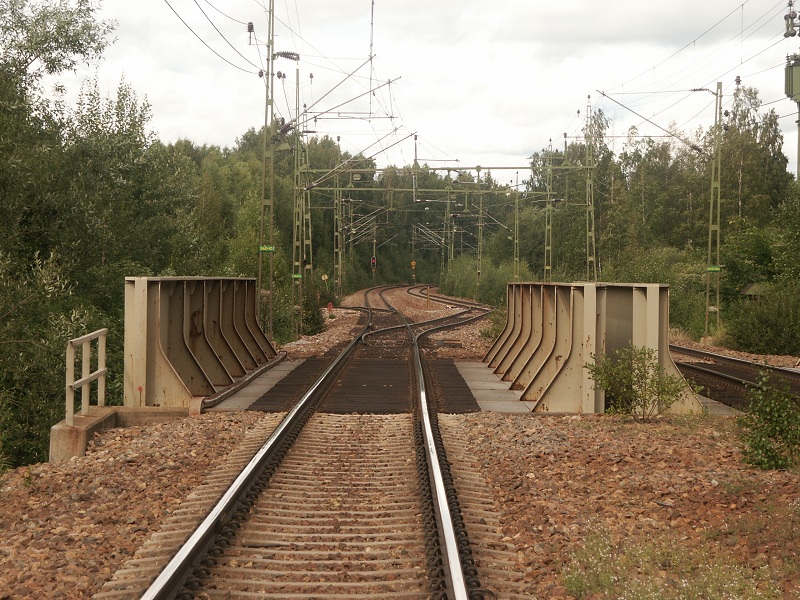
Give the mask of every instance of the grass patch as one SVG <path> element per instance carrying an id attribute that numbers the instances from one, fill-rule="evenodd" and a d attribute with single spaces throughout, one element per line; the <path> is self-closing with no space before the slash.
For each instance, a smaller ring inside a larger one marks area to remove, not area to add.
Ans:
<path id="1" fill-rule="evenodd" d="M 678 540 L 666 537 L 640 542 L 628 539 L 616 544 L 604 530 L 595 528 L 590 530 L 582 547 L 575 552 L 562 571 L 563 584 L 567 591 L 577 599 L 600 598 L 635 600 L 744 599 L 783 598 L 768 568 L 754 569 L 741 566 L 731 557 L 720 552 L 702 547 L 689 549 Z"/>

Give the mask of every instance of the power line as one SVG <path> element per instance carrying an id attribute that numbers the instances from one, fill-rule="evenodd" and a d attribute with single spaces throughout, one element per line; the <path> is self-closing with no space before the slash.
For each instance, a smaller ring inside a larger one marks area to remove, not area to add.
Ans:
<path id="1" fill-rule="evenodd" d="M 235 22 L 243 25 L 247 25 L 247 22 L 241 21 L 225 13 L 218 8 L 212 4 L 208 0 L 204 0 L 208 5 L 222 15 L 231 20 Z"/>
<path id="2" fill-rule="evenodd" d="M 695 59 L 692 70 L 684 68 L 664 76 L 657 82 L 651 82 L 655 85 L 662 83 L 673 86 L 678 85 L 687 80 L 690 73 L 694 73 L 699 69 L 707 71 L 712 62 L 728 57 L 730 53 L 725 47 L 735 42 L 741 47 L 745 39 L 749 39 L 759 31 L 769 24 L 775 10 L 783 5 L 781 0 L 776 5 L 754 18 L 748 26 L 744 28 L 744 17 L 742 17 L 742 26 L 739 32 L 720 48 L 708 53 L 699 60 Z M 648 70 L 653 70 L 662 65 L 715 29 L 723 22 L 728 19 L 738 10 L 744 10 L 745 2 L 740 5 L 694 40 Z M 770 49 L 776 44 L 772 44 L 760 52 L 742 61 L 722 75 L 710 78 L 708 73 L 699 75 L 699 77 L 706 77 L 718 81 L 725 75 Z M 657 94 L 664 93 L 664 90 L 642 90 L 641 95 L 653 98 Z M 640 101 L 633 101 L 632 106 L 643 105 L 647 99 L 643 97 Z M 690 87 L 700 87 L 694 79 Z M 670 108 L 681 101 L 680 99 L 666 108 Z M 629 79 L 628 83 L 636 79 L 642 75 Z M 744 33 L 749 31 L 748 35 L 744 38 Z"/>
<path id="3" fill-rule="evenodd" d="M 246 57 L 236 48 L 233 45 L 226 37 L 217 27 L 202 8 L 198 2 L 194 0 L 195 3 L 201 12 L 208 21 L 217 32 L 230 47 L 241 57 L 252 66 L 258 69 L 260 65 L 257 65 L 251 61 Z"/>
<path id="4" fill-rule="evenodd" d="M 164 0 L 167 5 L 192 34 L 202 43 L 218 57 L 231 66 L 239 70 L 249 74 L 257 74 L 257 72 L 250 71 L 235 64 L 226 59 L 204 41 L 186 22 L 168 1 L 169 0 Z"/>
<path id="5" fill-rule="evenodd" d="M 651 120 L 637 112 L 608 95 L 604 92 L 597 90 L 602 96 L 607 98 L 623 107 L 650 124 L 665 132 L 670 136 L 682 142 L 694 150 L 701 153 L 703 149 L 691 142 L 682 138 L 682 137 L 675 133 L 668 130 Z"/>
<path id="6" fill-rule="evenodd" d="M 729 18 L 747 3 L 750 0 L 745 0 L 741 5 L 733 10 L 693 40 L 675 52 L 652 67 L 623 83 L 614 87 L 623 87 L 655 69 L 673 58 L 694 44 L 713 30 Z"/>

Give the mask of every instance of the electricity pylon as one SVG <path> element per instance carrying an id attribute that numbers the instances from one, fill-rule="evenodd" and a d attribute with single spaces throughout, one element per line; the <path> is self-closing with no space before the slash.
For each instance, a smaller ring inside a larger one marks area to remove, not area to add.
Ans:
<path id="1" fill-rule="evenodd" d="M 720 318 L 720 273 L 721 269 L 720 260 L 720 182 L 721 160 L 722 114 L 722 83 L 718 81 L 716 87 L 715 120 L 713 142 L 713 152 L 711 162 L 711 189 L 709 211 L 709 222 L 706 287 L 705 337 L 709 335 L 709 314 L 712 310 L 711 301 L 711 286 L 712 274 L 715 281 L 716 297 L 716 303 L 713 308 L 716 315 L 716 331 L 719 332 Z"/>

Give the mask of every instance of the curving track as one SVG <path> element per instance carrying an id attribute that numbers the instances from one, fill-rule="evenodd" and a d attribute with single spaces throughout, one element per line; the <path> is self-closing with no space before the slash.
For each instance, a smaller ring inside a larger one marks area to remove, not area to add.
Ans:
<path id="1" fill-rule="evenodd" d="M 702 394 L 714 400 L 743 411 L 747 410 L 749 390 L 757 386 L 762 373 L 767 373 L 772 381 L 786 384 L 794 395 L 800 397 L 800 372 L 766 365 L 692 348 L 670 345 L 670 350 L 677 367 L 686 378 L 695 384 L 702 387 Z"/>
<path id="2" fill-rule="evenodd" d="M 253 465 L 261 454 L 266 462 L 254 475 L 237 475 L 232 488 L 200 492 L 206 503 L 175 517 L 169 531 L 156 535 L 137 561 L 117 575 L 96 598 L 138 597 L 144 586 L 160 573 L 142 598 L 342 598 L 365 597 L 418 598 L 493 598 L 501 590 L 504 597 L 524 597 L 523 591 L 513 580 L 515 550 L 503 540 L 493 504 L 477 476 L 464 466 L 451 471 L 434 409 L 429 410 L 422 363 L 412 360 L 421 355 L 415 341 L 433 330 L 451 326 L 487 312 L 487 307 L 467 306 L 457 314 L 432 323 L 405 323 L 386 299 L 382 289 L 365 294 L 365 306 L 373 305 L 362 335 L 370 331 L 366 344 L 354 340 L 339 363 L 335 363 L 271 433 L 254 433 L 236 460 Z M 244 497 L 219 508 L 242 478 Z M 216 481 L 231 481 L 231 467 L 226 465 Z M 191 528 L 206 511 L 209 515 L 190 536 Z M 208 499 L 222 494 L 222 501 L 209 508 Z M 216 524 L 204 526 L 215 513 L 222 515 Z M 294 413 L 303 423 L 286 426 Z M 463 509 L 455 487 L 464 490 Z M 169 565 L 163 565 L 188 536 Z M 471 543 L 469 531 L 475 532 L 476 544 Z M 254 450 L 259 436 L 264 445 Z"/>

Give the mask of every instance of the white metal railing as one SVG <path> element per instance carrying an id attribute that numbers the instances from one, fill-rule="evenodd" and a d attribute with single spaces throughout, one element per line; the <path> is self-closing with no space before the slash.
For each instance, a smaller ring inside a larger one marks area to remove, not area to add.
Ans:
<path id="1" fill-rule="evenodd" d="M 81 388 L 81 415 L 88 415 L 90 401 L 91 381 L 98 380 L 97 390 L 98 406 L 105 406 L 106 362 L 106 337 L 109 329 L 104 328 L 75 339 L 69 340 L 67 344 L 66 365 L 66 423 L 70 426 L 74 425 L 74 395 L 77 388 Z M 79 344 L 82 349 L 81 365 L 82 369 L 81 378 L 75 382 L 75 349 Z M 91 371 L 91 341 L 98 339 L 97 358 L 97 371 Z"/>

